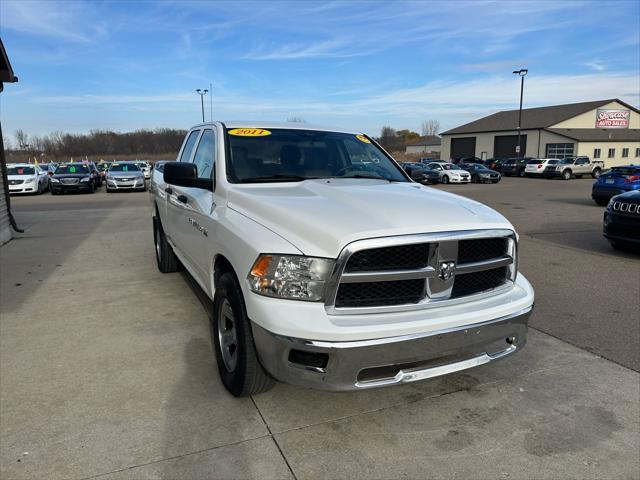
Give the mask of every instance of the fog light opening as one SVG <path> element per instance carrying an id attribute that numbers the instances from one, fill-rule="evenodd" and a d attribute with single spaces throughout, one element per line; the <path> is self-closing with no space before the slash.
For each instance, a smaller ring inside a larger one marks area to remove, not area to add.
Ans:
<path id="1" fill-rule="evenodd" d="M 515 344 L 516 342 L 516 337 L 514 336 L 510 337 L 508 337 L 506 338 L 506 342 L 511 345 Z"/>
<path id="2" fill-rule="evenodd" d="M 328 354 L 324 353 L 311 352 L 292 349 L 289 353 L 288 360 L 291 363 L 314 369 L 320 369 L 324 370 L 327 366 L 329 357 Z"/>

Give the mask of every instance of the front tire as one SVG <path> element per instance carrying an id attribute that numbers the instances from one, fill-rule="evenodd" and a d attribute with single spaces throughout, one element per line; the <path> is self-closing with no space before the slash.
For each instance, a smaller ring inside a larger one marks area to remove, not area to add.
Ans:
<path id="1" fill-rule="evenodd" d="M 449 182 L 449 177 L 446 175 L 445 174 L 442 178 L 441 182 L 444 184 L 448 184 Z"/>
<path id="2" fill-rule="evenodd" d="M 608 200 L 600 199 L 594 199 L 595 203 L 600 206 L 606 206 L 608 204 Z"/>
<path id="3" fill-rule="evenodd" d="M 261 393 L 270 389 L 275 383 L 259 362 L 251 330 L 250 322 L 247 316 L 240 286 L 234 273 L 228 272 L 223 274 L 217 282 L 214 299 L 213 312 L 213 317 L 210 323 L 210 333 L 220 376 L 224 386 L 233 396 L 240 397 Z"/>
<path id="4" fill-rule="evenodd" d="M 153 218 L 154 241 L 156 260 L 158 269 L 163 273 L 170 273 L 178 271 L 178 260 L 170 245 L 169 245 L 163 230 L 160 220 L 156 217 Z"/>
<path id="5" fill-rule="evenodd" d="M 562 174 L 562 179 L 566 181 L 571 179 L 572 175 L 572 174 L 571 170 L 565 170 Z"/>
<path id="6" fill-rule="evenodd" d="M 595 169 L 594 169 L 591 175 L 592 175 L 592 178 L 597 179 L 600 177 L 601 173 L 601 169 L 597 168 Z"/>
<path id="7" fill-rule="evenodd" d="M 525 177 L 526 175 L 525 171 L 523 169 L 521 172 L 520 170 L 519 177 Z"/>

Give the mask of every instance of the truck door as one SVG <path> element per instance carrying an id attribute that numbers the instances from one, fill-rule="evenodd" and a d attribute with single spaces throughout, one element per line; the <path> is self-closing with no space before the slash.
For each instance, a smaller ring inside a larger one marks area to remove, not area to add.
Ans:
<path id="1" fill-rule="evenodd" d="M 590 163 L 588 158 L 578 158 L 575 163 L 575 167 L 574 174 L 586 174 L 591 173 L 590 167 L 591 169 Z"/>
<path id="2" fill-rule="evenodd" d="M 180 253 L 184 254 L 184 247 L 181 238 L 184 234 L 186 227 L 183 223 L 181 218 L 184 207 L 184 203 L 180 201 L 183 187 L 180 187 L 165 183 L 166 221 L 163 218 L 163 227 L 166 235 L 178 249 Z M 196 145 L 201 133 L 201 129 L 194 129 L 188 134 L 178 157 L 178 161 L 183 162 L 189 162 L 192 160 Z"/>
<path id="3" fill-rule="evenodd" d="M 179 222 L 184 229 L 184 235 L 181 240 L 185 249 L 185 253 L 195 270 L 194 274 L 198 276 L 199 283 L 210 293 L 211 282 L 209 277 L 213 258 L 212 253 L 212 246 L 214 241 L 217 215 L 213 192 L 206 189 L 181 187 L 183 198 L 182 218 Z M 215 175 L 215 170 L 217 147 L 218 142 L 216 132 L 213 128 L 205 128 L 200 137 L 192 162 L 196 165 L 198 177 L 205 179 L 213 179 Z"/>

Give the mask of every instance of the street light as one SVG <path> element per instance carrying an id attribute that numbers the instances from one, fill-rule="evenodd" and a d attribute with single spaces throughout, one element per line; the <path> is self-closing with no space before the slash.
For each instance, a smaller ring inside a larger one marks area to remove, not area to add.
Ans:
<path id="1" fill-rule="evenodd" d="M 521 76 L 521 84 L 520 101 L 518 123 L 517 148 L 517 158 L 519 159 L 521 155 L 521 147 L 520 143 L 521 137 L 521 127 L 522 111 L 523 97 L 524 77 L 528 74 L 528 69 L 520 69 L 511 73 Z"/>
<path id="2" fill-rule="evenodd" d="M 208 90 L 207 89 L 203 90 L 200 89 L 196 89 L 196 92 L 200 95 L 201 99 L 202 120 L 203 124 L 205 122 L 204 109 L 204 103 L 203 99 L 204 97 L 208 92 Z"/>

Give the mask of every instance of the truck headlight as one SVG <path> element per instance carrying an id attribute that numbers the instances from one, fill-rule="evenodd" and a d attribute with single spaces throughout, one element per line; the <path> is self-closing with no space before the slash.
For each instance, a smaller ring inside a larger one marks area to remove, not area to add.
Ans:
<path id="1" fill-rule="evenodd" d="M 91 177 L 87 176 L 89 177 L 83 177 L 81 180 L 81 182 L 87 182 L 91 180 Z"/>
<path id="2" fill-rule="evenodd" d="M 329 259 L 303 256 L 265 255 L 260 255 L 254 264 L 248 276 L 249 285 L 254 292 L 267 296 L 290 299 L 312 301 L 322 301 L 324 297 L 325 283 L 329 277 L 333 268 L 334 261 Z"/>
<path id="3" fill-rule="evenodd" d="M 51 177 L 50 180 L 53 183 L 60 183 L 60 180 L 53 177 Z"/>

